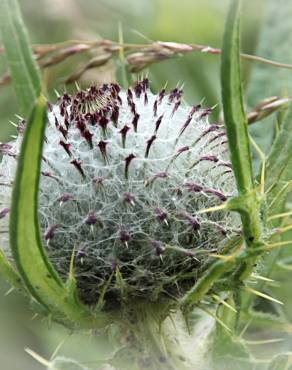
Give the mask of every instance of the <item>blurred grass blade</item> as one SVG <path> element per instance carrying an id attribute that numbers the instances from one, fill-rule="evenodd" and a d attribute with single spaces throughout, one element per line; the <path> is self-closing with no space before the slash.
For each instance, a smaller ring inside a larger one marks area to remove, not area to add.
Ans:
<path id="1" fill-rule="evenodd" d="M 0 277 L 7 281 L 9 283 L 13 286 L 18 289 L 23 290 L 24 288 L 22 284 L 21 277 L 12 265 L 8 260 L 3 251 L 0 248 Z"/>
<path id="2" fill-rule="evenodd" d="M 10 239 L 13 255 L 20 273 L 25 283 L 27 288 L 37 301 L 43 305 L 48 311 L 54 314 L 58 314 L 60 319 L 72 323 L 80 324 L 84 314 L 87 320 L 89 315 L 87 311 L 75 298 L 75 292 L 71 282 L 70 287 L 63 284 L 59 276 L 49 261 L 43 248 L 40 233 L 38 221 L 38 193 L 43 142 L 47 117 L 47 107 L 46 100 L 41 96 L 33 111 L 24 135 L 21 151 L 18 161 L 18 165 L 14 185 L 11 209 L 10 226 Z"/>
<path id="3" fill-rule="evenodd" d="M 132 81 L 132 77 L 131 72 L 130 72 L 126 61 L 124 49 L 122 46 L 119 51 L 119 56 L 117 64 L 117 68 L 116 72 L 117 80 L 120 84 L 125 90 L 131 85 Z M 121 22 L 119 22 L 118 29 L 118 39 L 121 46 L 124 42 L 123 27 Z"/>
<path id="4" fill-rule="evenodd" d="M 228 139 L 233 169 L 235 176 L 239 193 L 245 193 L 253 190 L 253 180 L 250 150 L 247 127 L 247 119 L 244 111 L 242 93 L 240 69 L 240 27 L 240 19 L 239 15 L 240 9 L 240 0 L 231 0 L 231 4 L 225 28 L 223 43 L 221 73 L 222 97 L 225 123 Z"/>
<path id="5" fill-rule="evenodd" d="M 15 91 L 19 102 L 21 114 L 27 117 L 29 114 L 41 90 L 41 85 L 39 71 L 34 59 L 26 30 L 22 20 L 20 9 L 17 0 L 0 0 L 0 27 L 2 39 L 5 49 L 8 66 L 10 70 L 14 84 Z"/>

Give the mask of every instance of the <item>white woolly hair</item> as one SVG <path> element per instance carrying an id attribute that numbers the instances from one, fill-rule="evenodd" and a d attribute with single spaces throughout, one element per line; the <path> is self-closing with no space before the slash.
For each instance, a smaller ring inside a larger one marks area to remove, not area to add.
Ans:
<path id="1" fill-rule="evenodd" d="M 157 96 L 150 92 L 146 78 L 127 91 L 122 91 L 117 84 L 109 84 L 77 92 L 73 97 L 66 94 L 59 98 L 56 104 L 49 106 L 48 119 L 43 157 L 39 202 L 40 225 L 49 257 L 55 267 L 65 279 L 68 274 L 70 260 L 75 249 L 75 271 L 81 299 L 88 304 L 95 303 L 104 284 L 110 281 L 106 296 L 107 302 L 119 302 L 126 297 L 138 296 L 155 301 L 162 296 L 178 297 L 196 281 L 208 264 L 208 254 L 212 251 L 218 252 L 228 238 L 238 232 L 239 224 L 238 218 L 225 212 L 198 214 L 199 210 L 220 204 L 235 192 L 235 185 L 227 150 L 225 133 L 220 126 L 208 123 L 208 117 L 212 110 L 199 106 L 189 107 L 182 104 L 182 90 L 176 88 L 167 94 L 163 89 Z M 21 131 L 16 140 L 2 146 L 3 158 L 0 168 L 1 179 L 0 196 L 3 201 L 3 222 L 7 222 L 11 191 L 9 184 L 13 182 L 22 135 Z"/>

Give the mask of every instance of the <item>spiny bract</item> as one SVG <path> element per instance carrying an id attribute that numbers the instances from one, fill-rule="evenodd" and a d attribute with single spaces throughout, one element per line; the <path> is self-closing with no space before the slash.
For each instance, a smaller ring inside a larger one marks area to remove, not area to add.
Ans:
<path id="1" fill-rule="evenodd" d="M 44 240 L 51 261 L 64 279 L 68 276 L 70 261 L 74 252 L 74 271 L 82 301 L 91 305 L 97 301 L 102 289 L 106 286 L 106 307 L 112 308 L 122 301 L 135 297 L 139 297 L 154 301 L 162 297 L 177 298 L 192 286 L 209 264 L 208 256 L 210 252 L 218 252 L 230 235 L 238 232 L 239 224 L 234 215 L 223 212 L 198 214 L 199 210 L 217 205 L 227 200 L 235 191 L 234 179 L 228 157 L 226 134 L 218 124 L 208 124 L 208 117 L 213 109 L 205 109 L 200 106 L 187 107 L 182 104 L 182 89 L 176 88 L 168 93 L 163 89 L 157 96 L 150 92 L 147 77 L 124 92 L 118 84 L 105 84 L 98 88 L 94 86 L 84 91 L 79 91 L 73 96 L 66 94 L 60 97 L 55 105 L 49 105 L 48 120 L 43 157 L 39 202 L 40 222 Z M 23 128 L 19 128 L 18 138 L 13 142 L 0 145 L 4 155 L 0 169 L 3 185 L 9 185 L 13 181 Z M 1 186 L 1 195 L 5 204 L 0 217 L 7 219 L 10 194 L 10 186 Z"/>

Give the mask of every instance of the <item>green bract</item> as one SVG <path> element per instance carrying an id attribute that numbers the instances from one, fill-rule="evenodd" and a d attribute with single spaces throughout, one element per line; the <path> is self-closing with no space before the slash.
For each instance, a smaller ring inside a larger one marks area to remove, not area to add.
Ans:
<path id="1" fill-rule="evenodd" d="M 264 281 L 279 253 L 270 250 L 291 243 L 280 240 L 280 235 L 291 228 L 280 228 L 291 178 L 291 108 L 282 124 L 267 159 L 249 136 L 241 86 L 240 61 L 240 1 L 233 0 L 228 14 L 222 50 L 221 82 L 224 124 L 210 123 L 208 118 L 212 111 L 199 105 L 188 107 L 182 100 L 183 90 L 178 87 L 168 92 L 164 88 L 156 94 L 151 92 L 147 77 L 124 89 L 116 82 L 81 90 L 71 95 L 66 93 L 50 104 L 40 92 L 40 78 L 22 23 L 16 2 L 2 1 L 0 11 L 3 17 L 1 26 L 6 53 L 21 109 L 29 119 L 19 122 L 17 139 L 0 146 L 3 157 L 0 167 L 1 181 L 0 196 L 3 207 L 0 211 L 1 226 L 10 223 L 9 240 L 1 239 L 0 275 L 39 304 L 40 312 L 73 329 L 110 329 L 117 323 L 116 335 L 121 337 L 120 347 L 108 363 L 121 369 L 193 369 L 199 365 L 186 344 L 190 340 L 203 344 L 203 351 L 196 353 L 205 367 L 217 369 L 233 364 L 235 360 L 223 356 L 226 345 L 237 359 L 240 370 L 254 361 L 238 332 L 254 318 L 282 328 L 285 324 L 272 316 L 254 312 L 252 294 L 277 304 L 281 302 L 258 290 L 262 285 L 250 285 L 250 278 Z M 253 173 L 250 149 L 252 143 L 262 159 L 260 174 Z M 75 361 L 60 358 L 49 363 L 52 368 L 79 366 Z M 276 358 L 271 366 L 287 366 L 290 356 Z M 176 43 L 159 43 L 167 48 L 180 50 Z M 213 319 L 200 315 L 195 308 L 199 308 Z M 171 326 L 171 319 L 176 321 L 177 327 Z"/>

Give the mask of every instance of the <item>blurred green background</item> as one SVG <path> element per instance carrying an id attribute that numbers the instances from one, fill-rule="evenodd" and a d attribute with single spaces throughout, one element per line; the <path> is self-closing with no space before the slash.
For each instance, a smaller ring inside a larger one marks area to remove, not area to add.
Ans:
<path id="1" fill-rule="evenodd" d="M 32 42 L 37 44 L 59 42 L 70 39 L 91 40 L 102 38 L 118 40 L 118 24 L 122 23 L 124 40 L 128 42 L 142 43 L 152 40 L 171 41 L 204 44 L 220 48 L 228 2 L 228 0 L 19 0 Z M 0 358 L 1 370 L 32 370 L 43 368 L 23 351 L 26 346 L 49 359 L 60 342 L 66 340 L 61 352 L 84 361 L 94 361 L 100 352 L 106 359 L 108 346 L 97 339 L 93 340 L 90 335 L 70 339 L 67 332 L 55 324 L 48 331 L 48 323 L 36 318 L 32 321 L 33 313 L 29 309 L 27 300 L 15 292 L 5 295 L 9 287 L 2 282 L 0 292 Z M 284 62 L 291 63 L 291 50 L 292 28 L 291 24 L 292 5 L 289 1 L 259 0 L 245 0 L 243 10 L 242 48 L 244 52 L 255 53 Z M 204 104 L 208 106 L 219 104 L 212 119 L 217 119 L 220 112 L 220 61 L 219 56 L 194 53 L 190 55 L 156 64 L 147 69 L 154 90 L 161 88 L 167 81 L 169 87 L 175 87 L 177 83 L 184 84 L 185 100 L 193 105 L 205 98 Z M 247 106 L 251 107 L 267 96 L 287 94 L 290 89 L 291 73 L 273 68 L 247 62 L 243 64 L 243 83 L 246 89 Z M 15 115 L 19 112 L 12 86 L 0 87 L 0 141 L 7 141 L 13 132 L 13 126 L 9 124 L 9 120 L 16 120 Z M 61 91 L 65 90 L 64 79 L 72 70 L 77 68 L 84 57 L 77 56 L 45 71 L 45 78 L 50 96 L 54 100 L 54 89 Z M 80 84 L 85 85 L 95 81 L 107 81 L 114 77 L 113 67 L 110 63 L 108 67 L 92 70 L 85 75 Z M 257 124 L 251 129 L 254 135 L 264 148 L 268 148 L 273 132 L 274 117 L 264 123 L 268 129 L 263 130 L 261 124 Z M 291 294 L 286 275 L 279 275 L 281 289 L 274 291 L 278 298 L 287 300 L 287 296 Z M 2 54 L 0 60 L 0 74 L 4 73 L 6 69 L 5 61 Z M 287 303 L 286 308 L 288 315 L 292 306 L 292 297 Z"/>

